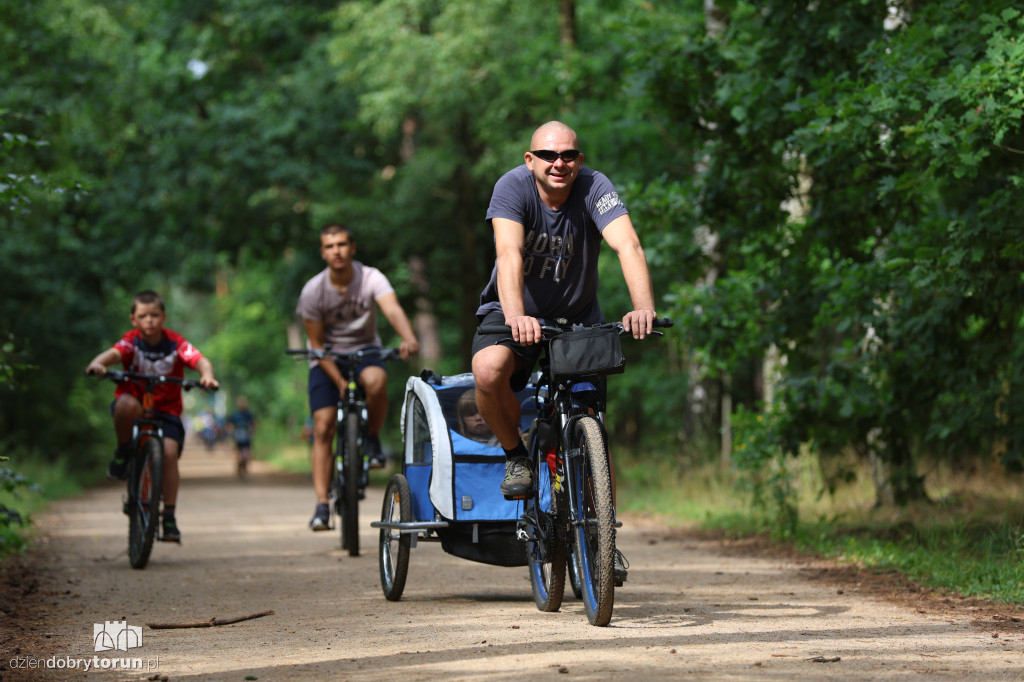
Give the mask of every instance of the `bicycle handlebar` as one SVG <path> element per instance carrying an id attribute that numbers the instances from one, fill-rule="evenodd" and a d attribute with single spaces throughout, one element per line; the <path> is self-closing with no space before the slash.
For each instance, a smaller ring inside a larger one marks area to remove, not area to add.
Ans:
<path id="1" fill-rule="evenodd" d="M 286 349 L 285 353 L 289 355 L 304 357 L 308 359 L 320 360 L 329 357 L 345 360 L 358 360 L 370 357 L 378 357 L 383 360 L 388 361 L 402 359 L 397 348 L 369 348 L 346 353 L 324 349 Z"/>
<path id="2" fill-rule="evenodd" d="M 165 375 L 141 373 L 130 370 L 108 370 L 103 374 L 87 374 L 87 376 L 94 376 L 100 379 L 107 379 L 117 383 L 132 381 L 141 382 L 151 385 L 171 383 L 179 384 L 185 390 L 197 388 L 207 392 L 214 392 L 218 388 L 205 387 L 198 380 Z"/>
<path id="3" fill-rule="evenodd" d="M 561 325 L 541 324 L 542 336 L 546 339 L 574 330 L 574 325 Z M 631 332 L 625 332 L 620 321 L 588 325 L 576 325 L 578 329 L 597 328 L 610 328 L 615 329 L 621 334 L 627 334 Z M 507 332 L 511 328 L 506 325 L 483 325 L 479 327 L 479 332 L 483 334 L 498 334 Z M 669 328 L 674 326 L 674 320 L 670 318 L 656 318 L 651 325 L 655 328 Z M 653 331 L 652 335 L 663 335 L 661 331 Z"/>

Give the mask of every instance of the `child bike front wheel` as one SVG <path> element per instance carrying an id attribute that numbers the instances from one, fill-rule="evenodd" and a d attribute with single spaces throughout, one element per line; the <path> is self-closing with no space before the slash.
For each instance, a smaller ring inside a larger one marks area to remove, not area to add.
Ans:
<path id="1" fill-rule="evenodd" d="M 162 489 L 163 459 L 163 445 L 158 437 L 149 437 L 142 444 L 134 458 L 129 479 L 128 507 L 129 523 L 129 557 L 131 566 L 136 569 L 143 569 L 148 562 L 160 520 L 160 502 Z"/>

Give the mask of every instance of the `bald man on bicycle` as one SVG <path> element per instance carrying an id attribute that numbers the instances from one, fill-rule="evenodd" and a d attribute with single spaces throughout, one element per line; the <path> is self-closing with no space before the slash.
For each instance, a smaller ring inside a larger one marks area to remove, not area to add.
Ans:
<path id="1" fill-rule="evenodd" d="M 528 495 L 532 482 L 528 454 L 519 434 L 520 407 L 513 390 L 524 386 L 540 352 L 540 320 L 587 324 L 603 323 L 603 315 L 597 299 L 598 256 L 603 239 L 618 256 L 634 309 L 621 318 L 625 329 L 639 339 L 651 333 L 656 316 L 653 291 L 646 258 L 627 211 L 610 180 L 600 172 L 584 167 L 576 133 L 563 122 L 551 121 L 535 130 L 523 164 L 504 174 L 496 183 L 486 216 L 495 234 L 496 261 L 489 281 L 481 294 L 477 317 L 482 325 L 508 325 L 508 334 L 476 334 L 473 341 L 473 369 L 480 413 L 498 438 L 506 455 L 505 476 L 500 489 L 505 496 Z"/>

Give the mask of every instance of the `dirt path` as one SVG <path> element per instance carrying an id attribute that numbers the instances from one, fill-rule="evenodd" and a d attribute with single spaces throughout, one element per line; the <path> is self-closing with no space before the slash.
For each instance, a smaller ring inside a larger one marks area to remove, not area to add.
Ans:
<path id="1" fill-rule="evenodd" d="M 339 551 L 336 532 L 313 534 L 304 527 L 313 508 L 308 479 L 278 474 L 261 467 L 244 483 L 232 476 L 230 453 L 193 450 L 185 457 L 178 518 L 185 539 L 181 546 L 158 544 L 146 570 L 131 570 L 124 552 L 127 522 L 120 512 L 121 485 L 105 485 L 57 505 L 35 520 L 43 536 L 34 555 L 4 569 L 5 602 L 0 609 L 0 679 L 123 679 L 286 680 L 316 678 L 368 680 L 483 679 L 743 679 L 804 680 L 877 678 L 987 680 L 1024 678 L 1024 633 L 1008 615 L 978 628 L 979 613 L 934 599 L 923 606 L 902 605 L 864 594 L 854 584 L 838 585 L 808 577 L 808 567 L 787 559 L 750 556 L 641 519 L 625 518 L 619 544 L 632 562 L 628 584 L 617 592 L 611 626 L 589 627 L 581 604 L 570 596 L 560 612 L 546 615 L 534 608 L 526 568 L 494 568 L 450 557 L 437 544 L 422 544 L 412 551 L 408 584 L 401 602 L 386 602 L 379 587 L 376 532 L 364 523 L 362 556 L 353 559 Z M 94 624 L 122 620 L 143 630 L 143 646 L 123 652 L 93 652 Z M 225 619 L 269 610 L 275 614 L 226 626 L 195 629 L 150 629 L 144 624 Z M 138 657 L 152 670 L 84 672 L 84 660 Z M 366 523 L 378 517 L 382 490 L 372 489 L 361 511 Z M 20 665 L 57 665 L 77 664 L 77 670 L 11 668 Z"/>

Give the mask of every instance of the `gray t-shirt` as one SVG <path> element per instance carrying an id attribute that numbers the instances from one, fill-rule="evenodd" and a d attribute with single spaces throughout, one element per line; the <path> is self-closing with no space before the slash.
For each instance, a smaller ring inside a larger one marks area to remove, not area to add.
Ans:
<path id="1" fill-rule="evenodd" d="M 556 212 L 542 202 L 531 171 L 524 164 L 502 175 L 495 186 L 485 219 L 505 218 L 524 225 L 523 257 L 525 314 L 551 321 L 563 318 L 570 322 L 592 324 L 604 320 L 597 298 L 598 282 L 598 257 L 602 239 L 601 232 L 610 222 L 628 213 L 611 181 L 600 172 L 587 168 L 580 170 L 567 200 Z M 477 316 L 501 309 L 497 287 L 497 265 L 481 295 Z"/>
<path id="2" fill-rule="evenodd" d="M 341 292 L 331 284 L 328 267 L 304 284 L 295 312 L 303 319 L 323 323 L 325 332 L 325 343 L 330 345 L 332 350 L 346 353 L 382 344 L 376 326 L 376 300 L 394 291 L 385 275 L 377 269 L 353 260 L 354 275 L 345 292 Z"/>

